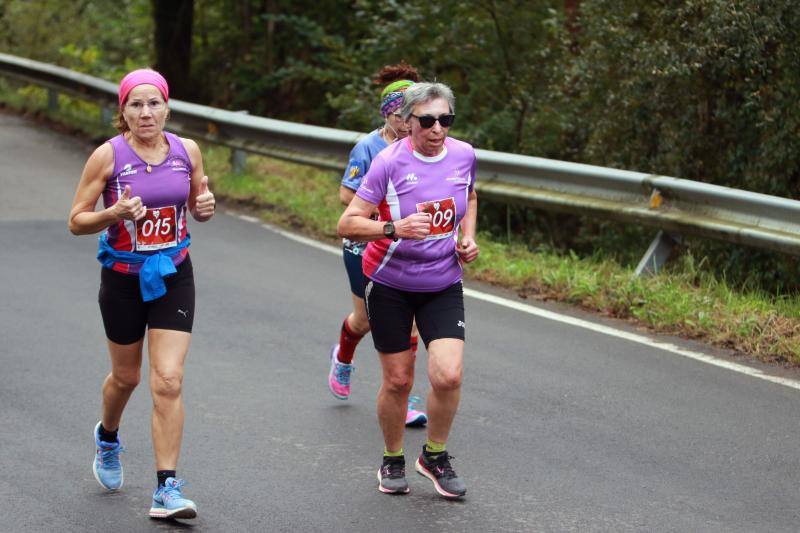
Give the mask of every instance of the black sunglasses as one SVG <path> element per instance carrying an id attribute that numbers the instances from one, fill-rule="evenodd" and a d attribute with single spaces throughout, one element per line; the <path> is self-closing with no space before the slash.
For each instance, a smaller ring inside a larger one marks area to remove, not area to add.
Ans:
<path id="1" fill-rule="evenodd" d="M 444 128 L 450 127 L 453 123 L 455 119 L 455 114 L 443 114 L 438 117 L 434 117 L 430 115 L 416 116 L 418 115 L 411 114 L 411 116 L 417 118 L 422 128 L 427 129 L 431 128 L 438 121 L 440 125 Z"/>

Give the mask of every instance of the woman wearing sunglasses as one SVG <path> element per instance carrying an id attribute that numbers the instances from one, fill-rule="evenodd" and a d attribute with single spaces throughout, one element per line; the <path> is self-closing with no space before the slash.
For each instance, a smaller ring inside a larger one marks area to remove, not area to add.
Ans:
<path id="1" fill-rule="evenodd" d="M 400 116 L 404 91 L 419 79 L 417 70 L 404 62 L 394 65 L 386 65 L 378 72 L 374 82 L 382 87 L 380 112 L 385 124 L 359 141 L 350 154 L 349 162 L 342 179 L 339 196 L 342 203 L 346 206 L 350 203 L 373 159 L 384 148 L 408 135 L 408 125 Z M 362 256 L 367 243 L 343 239 L 343 257 L 350 284 L 353 309 L 341 324 L 339 343 L 332 346 L 329 356 L 330 364 L 328 376 L 328 383 L 331 393 L 340 400 L 347 400 L 350 395 L 354 353 L 359 342 L 370 330 L 365 309 Z M 427 421 L 426 414 L 418 409 L 418 398 L 412 397 L 407 406 L 406 424 L 410 426 L 424 426 Z M 415 330 L 410 337 L 412 351 L 416 353 L 417 337 Z"/>
<path id="2" fill-rule="evenodd" d="M 438 83 L 418 83 L 406 90 L 401 115 L 409 123 L 410 135 L 382 151 L 374 160 L 338 225 L 339 235 L 349 239 L 369 242 L 364 254 L 365 302 L 374 343 L 382 363 L 383 379 L 376 407 L 385 443 L 382 467 L 378 470 L 379 490 L 385 493 L 402 494 L 408 492 L 403 451 L 403 423 L 408 395 L 413 386 L 415 359 L 411 353 L 409 335 L 414 319 L 429 355 L 428 374 L 431 386 L 427 401 L 428 419 L 427 441 L 415 465 L 417 471 L 432 481 L 437 492 L 446 498 L 458 498 L 467 493 L 464 484 L 452 468 L 446 444 L 459 403 L 462 378 L 465 325 L 462 283 L 462 264 L 473 261 L 479 252 L 475 239 L 477 198 L 474 188 L 476 164 L 475 152 L 469 144 L 448 137 L 448 131 L 454 120 L 454 96 L 448 86 Z M 381 213 L 378 221 L 370 217 L 376 208 Z"/>

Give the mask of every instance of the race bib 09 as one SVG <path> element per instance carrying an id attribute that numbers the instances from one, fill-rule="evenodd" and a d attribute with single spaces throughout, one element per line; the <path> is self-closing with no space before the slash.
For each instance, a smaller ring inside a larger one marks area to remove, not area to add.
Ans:
<path id="1" fill-rule="evenodd" d="M 418 213 L 427 213 L 431 215 L 431 230 L 426 240 L 440 239 L 450 237 L 454 234 L 456 215 L 456 205 L 453 197 L 443 199 L 419 203 L 416 204 Z"/>
<path id="2" fill-rule="evenodd" d="M 136 249 L 140 251 L 147 251 L 158 250 L 175 246 L 177 245 L 177 237 L 176 206 L 168 206 L 159 208 L 147 209 L 144 217 L 136 222 Z"/>

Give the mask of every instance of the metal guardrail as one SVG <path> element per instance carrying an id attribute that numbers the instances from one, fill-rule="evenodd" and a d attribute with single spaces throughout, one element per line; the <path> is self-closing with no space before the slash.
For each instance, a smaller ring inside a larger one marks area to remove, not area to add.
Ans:
<path id="1" fill-rule="evenodd" d="M 657 269 L 668 252 L 672 235 L 691 234 L 800 256 L 800 201 L 675 178 L 478 149 L 478 190 L 482 197 L 541 208 L 645 225 L 660 229 L 659 234 L 636 271 L 651 271 Z M 349 150 L 365 133 L 294 123 L 223 110 L 171 99 L 169 128 L 179 133 L 237 149 L 330 169 L 341 170 L 346 162 Z M 116 84 L 56 66 L 0 53 L 0 74 L 97 102 L 107 110 L 103 115 L 107 120 L 116 104 Z"/>

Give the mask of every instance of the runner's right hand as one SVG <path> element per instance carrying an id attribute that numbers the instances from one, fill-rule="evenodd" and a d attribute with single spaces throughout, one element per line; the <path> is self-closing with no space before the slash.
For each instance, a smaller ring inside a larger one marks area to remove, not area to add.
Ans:
<path id="1" fill-rule="evenodd" d="M 131 189 L 130 185 L 126 185 L 122 195 L 113 207 L 113 211 L 116 216 L 121 219 L 134 220 L 138 220 L 144 217 L 146 210 L 142 203 L 141 198 L 138 196 L 131 198 Z"/>
<path id="2" fill-rule="evenodd" d="M 424 240 L 430 234 L 431 228 L 431 215 L 428 213 L 415 213 L 405 218 L 395 222 L 395 235 L 400 238 L 418 240 Z"/>

